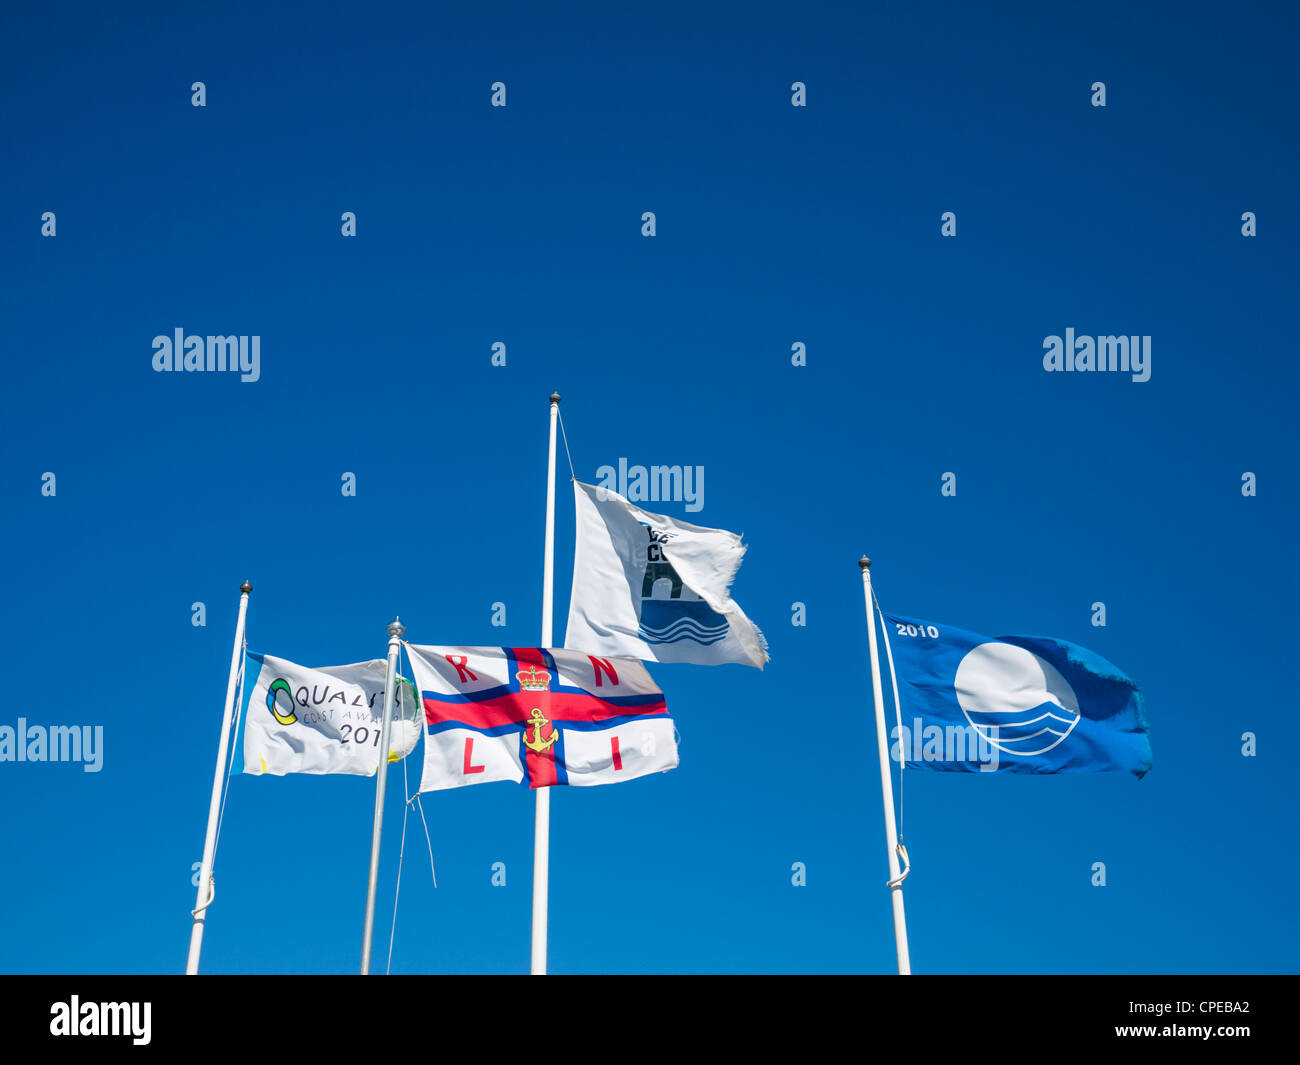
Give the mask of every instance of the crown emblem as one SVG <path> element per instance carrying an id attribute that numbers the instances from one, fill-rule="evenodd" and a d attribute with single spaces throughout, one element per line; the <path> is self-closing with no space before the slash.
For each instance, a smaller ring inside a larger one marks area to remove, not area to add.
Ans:
<path id="1" fill-rule="evenodd" d="M 539 671 L 536 666 L 530 666 L 527 671 L 520 670 L 516 675 L 520 683 L 521 691 L 530 691 L 534 692 L 549 691 L 550 675 L 548 671 Z"/>

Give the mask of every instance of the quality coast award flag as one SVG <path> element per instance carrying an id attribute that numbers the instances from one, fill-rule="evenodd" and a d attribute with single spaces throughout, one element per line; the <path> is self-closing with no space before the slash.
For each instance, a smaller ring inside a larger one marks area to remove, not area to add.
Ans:
<path id="1" fill-rule="evenodd" d="M 405 645 L 424 709 L 425 753 L 421 792 L 495 781 L 528 782 L 530 787 L 609 784 L 675 768 L 678 763 L 675 731 L 662 694 L 639 661 L 597 657 L 573 651 L 530 648 L 417 646 Z"/>
<path id="2" fill-rule="evenodd" d="M 245 699 L 241 714 L 243 773 L 255 775 L 283 775 L 287 773 L 374 775 L 379 764 L 386 661 L 382 659 L 348 665 L 313 669 L 267 655 L 249 653 L 246 657 Z M 402 759 L 413 749 L 420 736 L 418 699 L 409 680 L 398 678 L 390 731 L 389 762 Z"/>
<path id="3" fill-rule="evenodd" d="M 643 510 L 611 490 L 574 481 L 577 528 L 572 592 L 565 642 L 568 648 L 653 661 L 709 664 L 737 663 L 762 668 L 769 658 L 763 635 L 731 598 L 729 589 L 747 550 L 740 537 L 728 531 L 701 527 Z"/>
<path id="4" fill-rule="evenodd" d="M 1026 773 L 1126 771 L 1141 777 L 1151 769 L 1152 758 L 1141 693 L 1134 681 L 1102 657 L 1078 645 L 1060 639 L 1019 636 L 984 637 L 956 628 L 883 613 L 898 676 L 901 729 L 894 728 L 892 756 L 910 766 L 959 771 L 1008 771 Z"/>

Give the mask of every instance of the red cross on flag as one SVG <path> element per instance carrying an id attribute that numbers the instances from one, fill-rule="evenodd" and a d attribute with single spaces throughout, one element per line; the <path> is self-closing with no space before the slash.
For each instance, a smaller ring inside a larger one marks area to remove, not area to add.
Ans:
<path id="1" fill-rule="evenodd" d="M 678 759 L 675 732 L 663 695 L 639 660 L 597 657 L 573 650 L 493 647 L 437 647 L 406 645 L 425 716 L 425 757 L 421 792 L 501 780 L 527 781 L 532 789 L 560 784 L 589 785 L 613 783 L 677 767 Z"/>

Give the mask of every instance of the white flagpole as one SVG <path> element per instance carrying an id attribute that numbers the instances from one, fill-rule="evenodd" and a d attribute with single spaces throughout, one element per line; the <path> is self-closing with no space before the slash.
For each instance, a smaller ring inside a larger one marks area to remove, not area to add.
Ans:
<path id="1" fill-rule="evenodd" d="M 868 625 L 871 672 L 886 832 L 891 895 L 896 944 L 898 971 L 900 975 L 910 975 L 910 963 L 898 853 L 898 843 L 893 800 L 888 738 L 886 730 L 872 596 L 870 572 L 871 560 L 864 555 L 859 561 L 862 573 Z"/>
<path id="2" fill-rule="evenodd" d="M 394 703 L 394 680 L 404 627 L 398 617 L 386 627 L 389 637 L 380 744 L 380 757 L 377 772 L 377 786 L 364 927 L 361 967 L 361 976 L 369 974 L 380 849 L 390 742 L 391 723 Z"/>
<path id="3" fill-rule="evenodd" d="M 207 906 L 212 902 L 215 892 L 213 873 L 217 832 L 226 767 L 233 707 L 242 654 L 247 607 L 252 588 L 251 583 L 246 580 L 240 587 L 241 595 L 230 667 L 217 757 L 195 907 L 192 912 L 193 922 L 186 971 L 187 975 L 197 975 Z"/>
<path id="4" fill-rule="evenodd" d="M 531 959 L 531 974 L 545 976 L 547 969 L 547 939 L 549 864 L 550 787 L 536 789 Z M 550 420 L 544 561 L 543 606 L 541 646 L 546 649 L 552 643 L 555 479 L 558 408 L 561 398 L 557 392 L 550 395 Z"/>

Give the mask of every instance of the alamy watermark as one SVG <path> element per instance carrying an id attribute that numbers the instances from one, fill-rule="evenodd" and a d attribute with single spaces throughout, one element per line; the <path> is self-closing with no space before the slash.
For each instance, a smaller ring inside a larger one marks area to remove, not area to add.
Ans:
<path id="1" fill-rule="evenodd" d="M 995 772 L 999 766 L 998 727 L 978 729 L 970 725 L 923 725 L 921 718 L 914 718 L 911 726 L 906 724 L 896 725 L 890 731 L 891 744 L 890 757 L 896 764 L 905 761 L 913 763 L 931 762 L 978 763 L 980 772 Z"/>
<path id="2" fill-rule="evenodd" d="M 1133 382 L 1147 382 L 1151 375 L 1151 336 L 1076 336 L 1073 327 L 1065 329 L 1065 336 L 1051 335 L 1044 338 L 1043 368 L 1047 372 L 1108 372 L 1131 373 Z"/>
<path id="3" fill-rule="evenodd" d="M 619 457 L 618 466 L 602 465 L 596 470 L 597 488 L 616 492 L 631 502 L 684 502 L 686 512 L 699 512 L 703 507 L 703 488 L 704 472 L 702 466 L 659 466 L 629 465 L 626 457 Z"/>
<path id="4" fill-rule="evenodd" d="M 103 726 L 58 726 L 28 725 L 25 718 L 19 717 L 16 726 L 0 725 L 0 762 L 80 762 L 85 773 L 97 773 L 102 769 L 103 755 Z"/>
<path id="5" fill-rule="evenodd" d="M 158 335 L 152 341 L 154 352 L 152 364 L 154 372 L 239 372 L 241 382 L 252 383 L 260 379 L 260 335 L 248 336 L 186 336 L 183 329 L 178 326 L 172 336 Z"/>
<path id="6" fill-rule="evenodd" d="M 94 1036 L 129 1037 L 134 1045 L 148 1045 L 151 1040 L 151 1002 L 83 1002 L 74 994 L 67 1002 L 55 1002 L 50 1006 L 51 1018 L 49 1029 L 52 1036 Z"/>

